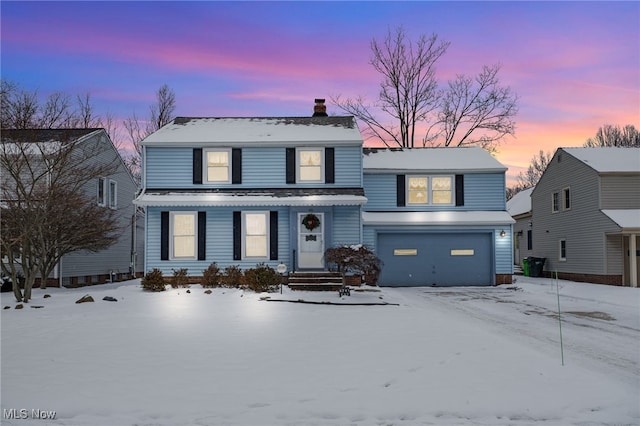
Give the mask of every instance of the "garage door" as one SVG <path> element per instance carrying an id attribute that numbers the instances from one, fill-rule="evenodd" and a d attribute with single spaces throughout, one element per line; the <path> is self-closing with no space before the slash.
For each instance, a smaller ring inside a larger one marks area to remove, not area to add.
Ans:
<path id="1" fill-rule="evenodd" d="M 493 285 L 492 253 L 492 233 L 472 233 L 468 234 L 448 233 L 379 233 L 377 244 L 377 254 L 384 263 L 379 282 L 380 286 L 472 286 Z"/>

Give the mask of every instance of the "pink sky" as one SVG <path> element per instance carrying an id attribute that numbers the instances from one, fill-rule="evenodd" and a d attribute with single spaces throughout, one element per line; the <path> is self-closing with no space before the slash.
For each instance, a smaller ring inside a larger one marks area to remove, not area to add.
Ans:
<path id="1" fill-rule="evenodd" d="M 251 116 L 306 115 L 312 112 L 313 98 L 335 95 L 376 97 L 380 78 L 369 64 L 371 38 L 383 39 L 388 29 L 402 25 L 414 40 L 419 35 L 435 33 L 452 45 L 439 63 L 437 74 L 442 83 L 458 74 L 475 75 L 483 65 L 501 63 L 500 80 L 519 95 L 516 137 L 505 139 L 496 156 L 508 167 L 510 180 L 517 175 L 540 149 L 553 152 L 559 146 L 580 146 L 604 124 L 640 126 L 640 2 L 160 2 L 1 2 L 1 77 L 43 94 L 58 90 L 74 95 L 90 92 L 99 114 L 109 112 L 121 119 L 135 113 L 145 117 L 157 89 L 165 82 L 177 93 L 177 116 Z M 329 104 L 329 113 L 341 113 Z"/>

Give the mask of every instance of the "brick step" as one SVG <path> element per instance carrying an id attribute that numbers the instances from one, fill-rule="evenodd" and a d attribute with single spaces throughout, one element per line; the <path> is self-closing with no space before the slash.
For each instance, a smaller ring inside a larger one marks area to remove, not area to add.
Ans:
<path id="1" fill-rule="evenodd" d="M 343 286 L 343 278 L 341 273 L 331 272 L 323 272 L 295 272 L 290 274 L 288 278 L 288 287 L 293 290 L 318 291 L 335 291 L 340 290 Z"/>
<path id="2" fill-rule="evenodd" d="M 342 283 L 319 283 L 315 284 L 305 283 L 289 283 L 288 286 L 291 290 L 306 291 L 338 291 L 343 287 Z"/>

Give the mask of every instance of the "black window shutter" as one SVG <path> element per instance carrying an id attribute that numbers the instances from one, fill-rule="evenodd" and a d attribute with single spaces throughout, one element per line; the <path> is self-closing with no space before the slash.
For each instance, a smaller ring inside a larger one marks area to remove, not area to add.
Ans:
<path id="1" fill-rule="evenodd" d="M 278 211 L 271 211 L 270 214 L 270 260 L 277 260 L 278 258 Z"/>
<path id="2" fill-rule="evenodd" d="M 241 211 L 234 211 L 233 214 L 233 260 L 241 260 L 242 256 L 242 236 Z"/>
<path id="3" fill-rule="evenodd" d="M 295 148 L 286 148 L 286 184 L 296 183 L 296 152 Z"/>
<path id="4" fill-rule="evenodd" d="M 198 252 L 197 256 L 198 260 L 206 260 L 206 211 L 198 211 L 198 232 L 197 236 L 198 242 Z"/>
<path id="5" fill-rule="evenodd" d="M 193 184 L 202 184 L 202 178 L 203 174 L 202 167 L 202 148 L 193 148 Z"/>
<path id="6" fill-rule="evenodd" d="M 232 184 L 242 184 L 242 152 L 241 148 L 232 148 Z"/>
<path id="7" fill-rule="evenodd" d="M 169 260 L 169 211 L 161 211 L 161 239 L 160 256 L 161 260 Z"/>
<path id="8" fill-rule="evenodd" d="M 405 175 L 397 175 L 397 206 L 399 207 L 403 207 L 406 205 L 405 196 Z"/>
<path id="9" fill-rule="evenodd" d="M 456 175 L 455 178 L 455 205 L 458 206 L 464 206 L 464 175 Z"/>
<path id="10" fill-rule="evenodd" d="M 335 183 L 335 151 L 333 147 L 325 148 L 325 183 Z"/>

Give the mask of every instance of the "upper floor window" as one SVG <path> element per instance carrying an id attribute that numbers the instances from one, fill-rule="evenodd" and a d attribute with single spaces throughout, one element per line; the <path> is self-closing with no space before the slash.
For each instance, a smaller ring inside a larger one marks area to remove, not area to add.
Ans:
<path id="1" fill-rule="evenodd" d="M 172 212 L 171 215 L 171 258 L 191 258 L 195 259 L 196 255 L 196 244 L 197 216 L 196 212 Z"/>
<path id="2" fill-rule="evenodd" d="M 297 182 L 324 182 L 324 162 L 323 164 L 324 153 L 323 149 L 299 148 L 297 151 Z"/>
<path id="3" fill-rule="evenodd" d="M 555 213 L 559 211 L 560 209 L 560 193 L 558 192 L 554 192 L 552 195 L 552 212 Z"/>
<path id="4" fill-rule="evenodd" d="M 449 205 L 453 204 L 453 189 L 454 185 L 452 176 L 407 176 L 407 204 L 414 205 L 425 205 L 429 204 L 440 205 Z"/>
<path id="5" fill-rule="evenodd" d="M 224 150 L 205 150 L 205 176 L 207 182 L 230 182 L 230 174 L 231 170 L 230 163 L 230 150 L 226 149 Z"/>
<path id="6" fill-rule="evenodd" d="M 109 207 L 114 209 L 117 208 L 117 182 L 112 180 L 109 180 Z"/>
<path id="7" fill-rule="evenodd" d="M 100 206 L 106 206 L 107 199 L 106 198 L 106 179 L 104 178 L 98 178 L 97 183 L 97 204 Z"/>
<path id="8" fill-rule="evenodd" d="M 563 189 L 563 210 L 567 210 L 571 209 L 571 199 L 570 188 L 568 187 Z"/>

